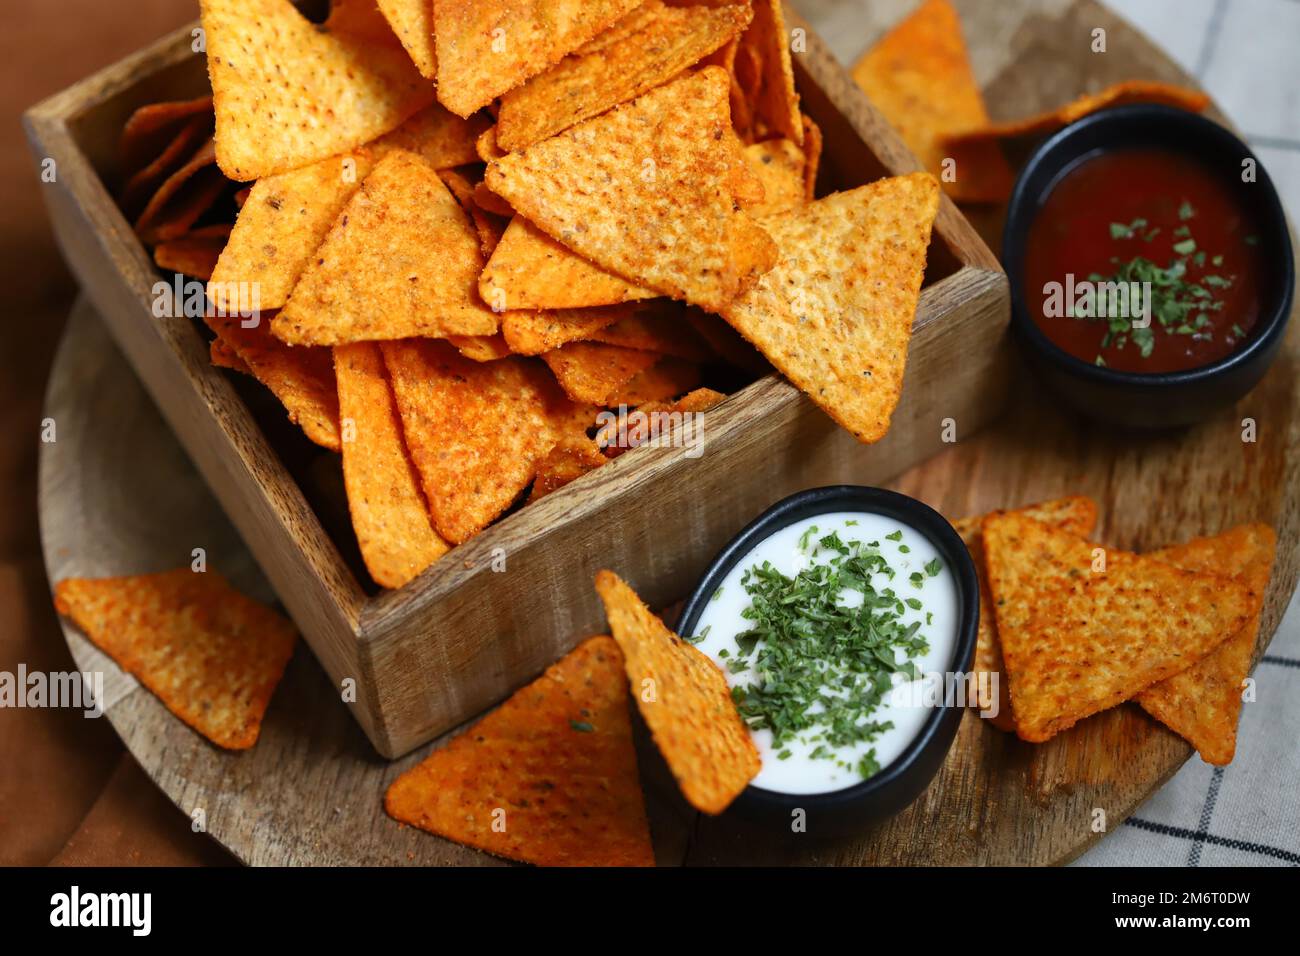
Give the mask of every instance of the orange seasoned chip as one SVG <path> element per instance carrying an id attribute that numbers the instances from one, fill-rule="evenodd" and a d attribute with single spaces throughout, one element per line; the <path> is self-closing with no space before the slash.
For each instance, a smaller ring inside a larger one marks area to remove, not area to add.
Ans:
<path id="1" fill-rule="evenodd" d="M 634 313 L 630 306 L 613 306 L 601 308 L 579 309 L 564 309 L 552 311 L 511 311 L 502 315 L 502 330 L 509 348 L 516 354 L 539 355 L 559 348 L 567 343 L 591 338 L 595 333 Z"/>
<path id="2" fill-rule="evenodd" d="M 297 633 L 283 616 L 236 591 L 216 571 L 195 572 L 185 568 L 154 574 L 96 579 L 67 578 L 56 585 L 54 594 L 56 610 L 76 623 L 94 644 L 154 693 L 173 714 L 218 746 L 229 749 L 250 749 L 257 741 L 266 709 L 293 651 Z"/>
<path id="3" fill-rule="evenodd" d="M 622 654 L 609 636 L 589 638 L 473 726 L 396 779 L 386 792 L 385 809 L 391 817 L 454 841 L 510 859 L 546 866 L 654 866 L 654 855 L 638 773 Z"/>
<path id="4" fill-rule="evenodd" d="M 497 143 L 507 152 L 526 147 L 636 97 L 673 78 L 730 40 L 748 25 L 753 15 L 747 3 L 714 7 L 660 8 L 651 15 L 638 8 L 639 22 L 636 28 L 596 49 L 572 55 L 503 96 L 498 122 Z"/>
<path id="5" fill-rule="evenodd" d="M 770 237 L 735 205 L 732 184 L 737 155 L 730 132 L 727 74 L 719 67 L 706 67 L 524 150 L 514 152 L 488 165 L 485 182 L 531 222 L 582 256 L 631 281 L 708 308 L 720 308 L 757 280 L 775 261 L 776 249 Z"/>
<path id="6" fill-rule="evenodd" d="M 447 340 L 463 356 L 477 362 L 495 361 L 515 354 L 510 348 L 502 332 L 491 336 L 448 336 Z"/>
<path id="7" fill-rule="evenodd" d="M 1086 717 L 1128 700 L 1152 685 L 1190 667 L 1246 625 L 1258 609 L 1260 599 L 1250 586 L 1232 577 L 1180 569 L 1158 560 L 1114 549 L 1101 549 L 1070 533 L 1017 514 L 993 514 L 982 525 L 987 570 L 1018 736 L 1033 742 L 1043 742 Z"/>
<path id="8" fill-rule="evenodd" d="M 211 362 L 214 366 L 227 369 L 251 376 L 253 374 L 251 368 L 239 356 L 229 344 L 220 338 L 214 338 L 210 343 L 209 353 Z"/>
<path id="9" fill-rule="evenodd" d="M 209 279 L 230 234 L 230 226 L 226 224 L 217 224 L 191 230 L 176 238 L 159 243 L 154 249 L 154 262 L 161 269 L 190 276 L 202 280 Z"/>
<path id="10" fill-rule="evenodd" d="M 337 390 L 331 353 L 328 349 L 316 347 L 289 347 L 270 334 L 266 317 L 257 318 L 257 324 L 250 328 L 243 325 L 244 320 L 236 316 L 208 315 L 205 320 L 218 337 L 229 345 L 260 382 L 272 391 L 288 411 L 290 420 L 299 425 L 313 442 L 332 451 L 340 451 L 340 435 Z"/>
<path id="11" fill-rule="evenodd" d="M 592 334 L 589 340 L 607 344 L 674 356 L 694 362 L 704 362 L 714 357 L 714 353 L 687 321 L 680 306 L 669 302 L 665 308 L 657 308 L 653 302 L 631 312 L 612 324 Z"/>
<path id="12" fill-rule="evenodd" d="M 742 48 L 747 47 L 757 54 L 756 59 L 761 71 L 752 103 L 756 121 L 769 132 L 803 145 L 804 131 L 799 105 L 799 96 L 795 89 L 790 45 L 792 41 L 786 28 L 780 0 L 753 0 L 753 22 L 740 39 Z"/>
<path id="13" fill-rule="evenodd" d="M 231 237 L 214 273 L 209 294 L 217 308 L 225 308 L 225 294 L 236 282 L 246 288 L 257 286 L 262 309 L 281 309 L 342 210 L 374 166 L 375 160 L 397 148 L 420 154 L 432 167 L 443 169 L 476 160 L 473 144 L 476 130 L 487 121 L 459 119 L 437 104 L 432 104 L 365 148 L 324 159 L 292 171 L 259 179 L 243 205 Z"/>
<path id="14" fill-rule="evenodd" d="M 211 132 L 213 109 L 211 95 L 188 100 L 147 104 L 136 109 L 124 124 L 119 141 L 122 172 L 131 175 L 146 167 L 165 151 L 183 129 L 191 125 L 196 119 L 207 126 L 207 132 Z"/>
<path id="15" fill-rule="evenodd" d="M 350 513 L 364 562 L 374 581 L 385 588 L 399 588 L 448 551 L 449 545 L 435 532 L 402 433 L 401 422 L 379 346 L 373 343 L 357 343 L 333 348 L 341 421 L 347 424 L 342 448 L 342 465 Z"/>
<path id="16" fill-rule="evenodd" d="M 432 5 L 430 0 L 377 0 L 378 7 L 422 76 L 433 81 L 437 75 L 437 65 L 432 16 Z"/>
<path id="17" fill-rule="evenodd" d="M 423 79 L 409 57 L 388 31 L 387 37 L 376 34 L 383 21 L 372 5 L 369 13 L 358 5 L 325 30 L 311 23 L 287 0 L 201 0 L 200 8 L 216 116 L 217 162 L 231 180 L 248 181 L 294 169 L 361 146 L 394 128 L 434 99 L 434 85 Z"/>
<path id="18" fill-rule="evenodd" d="M 672 356 L 663 357 L 651 367 L 637 374 L 625 385 L 615 390 L 608 400 L 610 406 L 640 406 L 646 403 L 669 400 L 697 387 L 702 379 L 700 368 L 697 364 Z"/>
<path id="19" fill-rule="evenodd" d="M 690 431 L 683 437 L 699 437 L 699 429 L 695 424 L 686 425 L 685 415 L 707 411 L 724 401 L 727 396 L 710 388 L 698 388 L 673 401 L 660 401 L 648 402 L 634 409 L 620 408 L 617 417 L 606 420 L 600 427 L 594 441 L 607 457 L 614 458 L 659 436 L 667 435 L 675 428 L 689 427 Z"/>
<path id="20" fill-rule="evenodd" d="M 788 139 L 775 139 L 753 144 L 745 148 L 744 155 L 749 168 L 762 185 L 763 199 L 758 204 L 748 207 L 748 213 L 756 216 L 772 214 L 801 204 L 808 198 L 805 180 L 806 158 L 802 147 Z"/>
<path id="21" fill-rule="evenodd" d="M 479 279 L 479 293 L 485 301 L 501 309 L 575 309 L 611 305 L 655 297 L 658 293 L 631 282 L 594 264 L 555 240 L 521 216 L 514 216 Z"/>
<path id="22" fill-rule="evenodd" d="M 603 602 L 613 636 L 624 654 L 628 681 L 636 691 L 635 699 L 657 745 L 689 804 L 708 814 L 720 814 L 760 770 L 760 758 L 751 736 L 735 707 L 724 675 L 709 658 L 669 630 L 618 576 L 604 569 L 596 576 L 596 588 Z"/>
<path id="23" fill-rule="evenodd" d="M 1190 742 L 1207 763 L 1223 766 L 1231 762 L 1235 754 L 1237 725 L 1242 704 L 1243 685 L 1249 671 L 1259 629 L 1258 610 L 1247 623 L 1196 664 L 1144 690 L 1134 698 L 1142 708 Z M 1187 543 L 1153 552 L 1148 556 L 1188 570 L 1235 576 L 1262 597 L 1267 590 L 1276 544 L 1276 534 L 1265 524 L 1239 526 L 1217 536 L 1195 539 Z"/>
<path id="24" fill-rule="evenodd" d="M 971 553 L 977 572 L 980 594 L 980 611 L 976 650 L 971 673 L 976 677 L 978 692 L 970 703 L 985 711 L 997 710 L 987 719 L 995 726 L 1009 733 L 1015 730 L 1008 680 L 1004 668 L 992 597 L 989 590 L 981 527 L 988 514 L 956 520 L 953 525 Z M 1082 496 L 1070 496 L 1017 509 L 1013 512 L 1056 527 L 1082 538 L 1091 534 L 1096 524 L 1097 506 L 1092 499 Z M 993 693 L 992 681 L 997 680 L 996 698 Z"/>
<path id="25" fill-rule="evenodd" d="M 132 219 L 137 218 L 161 186 L 211 138 L 213 127 L 211 115 L 192 117 L 174 130 L 169 130 L 173 137 L 147 163 L 135 169 L 120 189 L 119 204 L 124 213 Z"/>
<path id="26" fill-rule="evenodd" d="M 939 186 L 931 175 L 920 173 L 883 180 L 819 200 L 761 220 L 780 248 L 780 262 L 754 288 L 722 310 L 723 317 L 762 352 L 786 377 L 863 443 L 883 438 L 901 391 L 911 328 L 924 272 L 931 227 L 939 202 Z"/>
<path id="27" fill-rule="evenodd" d="M 940 178 L 944 189 L 958 201 L 993 201 L 1008 195 L 1013 177 L 1009 166 L 999 155 L 968 170 L 959 162 L 953 178 L 943 177 L 943 161 L 948 155 L 941 140 L 945 136 L 988 125 L 989 118 L 967 54 L 959 17 L 949 0 L 928 0 L 890 31 L 857 62 L 852 71 L 855 80 L 929 172 Z"/>
<path id="28" fill-rule="evenodd" d="M 1000 149 L 1003 142 L 1020 138 L 1045 136 L 1097 111 L 1117 106 L 1140 103 L 1156 103 L 1195 112 L 1205 110 L 1210 100 L 1203 92 L 1164 83 L 1145 81 L 1128 81 L 1105 88 L 1097 93 L 1082 96 L 1056 109 L 1018 120 L 989 124 L 940 136 L 939 148 L 941 152 L 955 161 L 961 197 L 971 190 L 980 201 L 1001 201 L 1009 197 L 1014 178 L 1002 172 L 1008 161 Z"/>
<path id="29" fill-rule="evenodd" d="M 134 230 L 144 243 L 152 244 L 182 236 L 215 202 L 227 185 L 227 181 L 216 166 L 213 141 L 209 138 L 178 168 L 167 177 L 149 200 L 134 225 Z"/>
<path id="30" fill-rule="evenodd" d="M 568 405 L 541 362 L 515 357 L 480 363 L 464 358 L 447 342 L 412 339 L 382 344 L 404 428 L 404 434 L 438 533 L 452 543 L 461 544 L 505 511 L 533 479 L 538 463 L 557 442 L 556 416 Z"/>
<path id="31" fill-rule="evenodd" d="M 571 342 L 542 356 L 565 392 L 573 401 L 598 405 L 607 405 L 614 395 L 638 375 L 657 363 L 661 357 L 654 353 L 589 342 Z"/>
<path id="32" fill-rule="evenodd" d="M 816 184 L 823 147 L 823 137 L 819 126 L 807 116 L 802 117 L 804 132 L 804 139 L 803 146 L 805 157 L 805 178 L 806 198 L 809 202 L 816 197 Z"/>
<path id="33" fill-rule="evenodd" d="M 298 283 L 284 309 L 273 319 L 272 332 L 289 344 L 339 344 L 353 341 L 397 339 L 410 336 L 491 335 L 498 331 L 499 319 L 478 297 L 477 280 L 483 265 L 478 235 L 468 217 L 429 163 L 410 152 L 395 150 L 386 154 L 350 199 Z"/>
<path id="34" fill-rule="evenodd" d="M 475 0 L 438 0 L 433 9 L 438 75 L 438 99 L 456 114 L 466 117 L 546 69 L 597 36 L 638 5 L 638 0 L 497 0 L 491 4 Z"/>
<path id="35" fill-rule="evenodd" d="M 587 432 L 595 426 L 599 410 L 596 406 L 571 402 L 568 411 L 557 416 L 558 439 L 554 448 L 539 464 L 534 484 L 529 496 L 529 502 L 539 499 L 604 464 L 607 460 L 594 440 Z"/>

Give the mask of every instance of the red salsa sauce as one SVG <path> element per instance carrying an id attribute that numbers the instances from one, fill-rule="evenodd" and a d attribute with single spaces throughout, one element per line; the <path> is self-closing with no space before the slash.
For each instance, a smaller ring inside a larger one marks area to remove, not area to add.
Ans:
<path id="1" fill-rule="evenodd" d="M 1067 171 L 1052 188 L 1030 227 L 1024 266 L 1025 299 L 1035 323 L 1054 344 L 1083 361 L 1124 371 L 1154 373 L 1188 370 L 1219 361 L 1243 345 L 1261 315 L 1262 272 L 1257 225 L 1234 196 L 1233 170 L 1216 170 L 1191 157 L 1157 148 L 1131 148 L 1093 155 Z"/>

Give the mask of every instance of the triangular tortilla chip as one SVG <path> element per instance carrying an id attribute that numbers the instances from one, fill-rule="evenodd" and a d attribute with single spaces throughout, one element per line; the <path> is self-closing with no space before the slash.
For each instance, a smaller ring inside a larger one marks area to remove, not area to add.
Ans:
<path id="1" fill-rule="evenodd" d="M 1138 694 L 1134 699 L 1146 711 L 1189 741 L 1207 763 L 1223 766 L 1231 762 L 1235 753 L 1237 727 L 1242 703 L 1243 685 L 1251 664 L 1259 628 L 1259 611 L 1240 629 L 1199 662 Z M 1234 575 L 1262 597 L 1267 590 L 1277 537 L 1268 525 L 1254 524 L 1238 527 L 1213 537 L 1193 539 L 1185 544 L 1154 551 L 1148 556 L 1188 570 Z"/>
<path id="2" fill-rule="evenodd" d="M 615 390 L 608 398 L 607 403 L 613 407 L 623 406 L 636 407 L 647 403 L 666 401 L 696 388 L 702 379 L 700 367 L 696 364 L 671 356 L 662 358 L 650 368 L 638 373 L 625 385 Z"/>
<path id="3" fill-rule="evenodd" d="M 488 715 L 395 780 L 386 793 L 385 809 L 394 819 L 498 856 L 544 866 L 654 866 L 654 855 L 639 777 L 621 652 L 608 636 L 591 637 Z"/>
<path id="4" fill-rule="evenodd" d="M 213 129 L 213 122 L 210 114 L 191 117 L 172 132 L 172 138 L 154 155 L 148 163 L 134 170 L 121 189 L 119 196 L 119 205 L 125 215 L 134 220 L 143 212 L 145 206 L 166 180 L 193 156 L 195 152 L 210 140 Z"/>
<path id="5" fill-rule="evenodd" d="M 1033 742 L 1043 742 L 1084 718 L 1118 704 L 1199 661 L 1244 626 L 1259 608 L 1259 596 L 1247 585 L 1231 577 L 1182 570 L 1154 559 L 1113 549 L 1105 549 L 1105 571 L 1093 571 L 1094 546 L 1082 539 L 1019 514 L 994 514 L 982 523 L 986 561 L 1018 736 Z"/>
<path id="6" fill-rule="evenodd" d="M 101 650 L 156 695 L 173 714 L 218 746 L 229 749 L 248 749 L 256 743 L 267 706 L 293 651 L 297 633 L 283 616 L 236 591 L 215 571 L 196 572 L 186 568 L 156 574 L 98 579 L 64 579 L 54 589 L 57 612 L 72 619 Z"/>
<path id="7" fill-rule="evenodd" d="M 604 569 L 596 576 L 596 588 L 604 604 L 611 631 L 625 656 L 626 673 L 642 716 L 689 804 L 708 814 L 721 814 L 758 772 L 762 764 L 750 734 L 735 707 L 725 677 L 713 661 L 668 629 L 618 576 Z"/>
<path id="8" fill-rule="evenodd" d="M 663 0 L 645 0 L 622 17 L 576 50 L 570 55 L 583 55 L 599 51 L 643 29 L 645 25 L 656 20 L 664 8 Z"/>
<path id="9" fill-rule="evenodd" d="M 995 610 L 989 589 L 981 527 L 988 514 L 953 521 L 953 525 L 971 553 L 977 572 L 980 595 L 980 611 L 977 642 L 972 671 L 977 680 L 977 693 L 970 703 L 982 710 L 990 710 L 994 702 L 991 693 L 981 697 L 981 690 L 990 690 L 994 674 L 998 683 L 996 714 L 988 718 L 992 725 L 1004 731 L 1015 732 L 1015 725 L 1009 688 L 997 632 Z M 1091 534 L 1095 526 L 1098 507 L 1093 500 L 1082 496 L 1070 496 L 1017 509 L 1013 512 L 1056 527 L 1082 538 Z"/>
<path id="10" fill-rule="evenodd" d="M 227 181 L 216 166 L 213 140 L 209 138 L 178 168 L 167 177 L 149 200 L 134 225 L 134 230 L 143 242 L 150 245 L 178 237 L 188 231 L 203 214 L 212 207 L 227 185 Z"/>
<path id="11" fill-rule="evenodd" d="M 589 335 L 591 341 L 681 358 L 693 362 L 704 362 L 714 357 L 714 353 L 684 318 L 679 308 L 675 305 L 663 311 L 647 307 L 631 313 L 608 326 Z"/>
<path id="12" fill-rule="evenodd" d="M 571 55 L 503 97 L 498 118 L 497 143 L 506 152 L 526 147 L 630 100 L 666 82 L 723 45 L 747 26 L 753 16 L 747 3 L 716 7 L 662 8 L 653 16 L 645 16 L 636 30 L 595 51 Z"/>
<path id="13" fill-rule="evenodd" d="M 947 154 L 940 141 L 943 136 L 987 125 L 989 118 L 968 57 L 958 14 L 948 0 L 928 0 L 890 31 L 858 61 L 851 72 L 856 81 L 928 171 L 941 179 L 944 190 L 958 200 L 981 201 L 997 200 L 1008 194 L 1013 176 L 1007 163 L 969 170 L 958 164 L 954 181 L 944 181 L 942 163 Z"/>
<path id="14" fill-rule="evenodd" d="M 751 215 L 758 216 L 774 214 L 801 204 L 806 201 L 805 169 L 806 161 L 803 149 L 791 140 L 775 139 L 749 145 L 744 151 L 745 161 L 763 187 L 763 200 L 747 209 Z"/>
<path id="15" fill-rule="evenodd" d="M 510 348 L 503 334 L 499 333 L 491 336 L 448 336 L 447 341 L 454 346 L 461 355 L 477 362 L 495 361 L 515 354 Z"/>
<path id="16" fill-rule="evenodd" d="M 635 7 L 639 0 L 495 0 L 490 4 L 479 0 L 438 0 L 433 10 L 438 70 L 438 99 L 456 114 L 466 116 L 551 66 L 598 35 Z"/>
<path id="17" fill-rule="evenodd" d="M 182 130 L 197 119 L 212 126 L 213 102 L 210 95 L 188 100 L 147 104 L 136 109 L 124 124 L 119 140 L 122 175 L 130 176 L 143 169 L 164 152 Z"/>
<path id="18" fill-rule="evenodd" d="M 400 418 L 379 346 L 371 342 L 334 347 L 333 353 L 339 396 L 340 419 L 343 424 L 342 464 L 350 514 L 365 565 L 376 583 L 385 588 L 400 588 L 448 550 L 448 544 L 434 531 L 417 475 L 406 448 Z"/>
<path id="19" fill-rule="evenodd" d="M 502 315 L 502 330 L 507 343 L 513 352 L 524 355 L 542 355 L 568 343 L 588 339 L 600 330 L 632 314 L 632 306 L 612 306 L 601 308 L 579 309 L 564 309 L 552 311 L 511 311 Z"/>
<path id="20" fill-rule="evenodd" d="M 558 440 L 554 448 L 539 464 L 534 484 L 529 496 L 529 502 L 539 499 L 604 464 L 607 460 L 588 431 L 595 427 L 599 408 L 593 405 L 571 402 L 568 411 L 557 417 Z"/>
<path id="21" fill-rule="evenodd" d="M 433 27 L 431 0 L 376 0 L 380 10 L 421 74 L 427 79 L 434 80 L 437 75 L 437 65 Z"/>
<path id="22" fill-rule="evenodd" d="M 674 401 L 647 402 L 633 409 L 620 408 L 617 418 L 606 421 L 600 428 L 595 437 L 596 444 L 608 458 L 616 458 L 656 436 L 664 436 L 682 422 L 681 416 L 687 413 L 701 413 L 714 407 L 726 399 L 726 395 L 708 388 L 699 388 Z M 691 424 L 692 434 L 698 436 L 697 426 Z"/>
<path id="23" fill-rule="evenodd" d="M 480 277 L 479 292 L 484 301 L 503 309 L 576 309 L 617 304 L 656 297 L 658 293 L 630 282 L 597 266 L 553 239 L 521 216 L 514 216 Z"/>
<path id="24" fill-rule="evenodd" d="M 414 339 L 382 344 L 403 424 L 406 443 L 415 464 L 438 534 L 455 544 L 463 543 L 506 510 L 533 479 L 537 464 L 556 443 L 557 431 L 554 418 L 567 404 L 543 364 L 518 357 L 480 363 L 465 358 L 446 342 Z"/>
<path id="25" fill-rule="evenodd" d="M 257 180 L 241 209 L 230 240 L 213 274 L 209 295 L 218 308 L 224 308 L 225 294 L 231 283 L 257 284 L 261 309 L 281 308 L 342 210 L 374 166 L 377 159 L 397 148 L 418 154 L 438 170 L 475 161 L 474 139 L 487 120 L 477 116 L 465 121 L 434 103 L 367 147 L 313 163 L 298 169 Z"/>
<path id="26" fill-rule="evenodd" d="M 288 0 L 201 0 L 200 8 L 216 115 L 217 162 L 229 178 L 243 182 L 294 169 L 355 148 L 387 132 L 433 100 L 434 87 L 421 77 L 404 50 L 395 42 L 387 43 L 365 30 L 347 28 L 354 18 L 335 23 L 335 29 L 317 27 L 302 16 Z"/>
<path id="27" fill-rule="evenodd" d="M 491 335 L 498 331 L 499 319 L 478 297 L 477 280 L 483 265 L 478 235 L 468 217 L 429 163 L 411 153 L 395 149 L 379 161 L 340 215 L 271 328 L 278 337 L 291 344 L 339 344 L 352 341 L 397 339 L 410 336 Z"/>
<path id="28" fill-rule="evenodd" d="M 823 136 L 819 126 L 805 114 L 802 118 L 804 133 L 804 139 L 803 146 L 805 157 L 804 175 L 805 179 L 806 199 L 811 202 L 816 196 L 816 187 L 823 147 Z"/>
<path id="29" fill-rule="evenodd" d="M 162 270 L 183 274 L 204 281 L 209 279 L 230 234 L 230 226 L 226 224 L 217 224 L 191 230 L 176 238 L 159 243 L 154 250 L 154 263 Z"/>
<path id="30" fill-rule="evenodd" d="M 1195 112 L 1205 110 L 1210 100 L 1203 92 L 1163 83 L 1146 81 L 1127 81 L 1106 88 L 1097 93 L 1082 96 L 1056 109 L 1018 120 L 989 124 L 940 136 L 938 151 L 956 161 L 958 196 L 989 202 L 1002 201 L 1009 197 L 1014 178 L 1004 172 L 1008 161 L 1000 148 L 1004 141 L 1048 135 L 1096 111 L 1117 106 L 1140 103 L 1157 103 Z"/>
<path id="31" fill-rule="evenodd" d="M 572 342 L 541 356 L 553 373 L 566 394 L 574 401 L 602 406 L 608 404 L 613 395 L 639 374 L 657 363 L 661 357 L 654 353 L 589 342 Z"/>
<path id="32" fill-rule="evenodd" d="M 939 184 L 926 173 L 887 179 L 825 198 L 761 221 L 780 247 L 780 262 L 751 290 L 722 310 L 722 315 L 800 389 L 863 443 L 883 438 L 901 391 L 909 340 L 924 271 L 931 228 L 939 204 Z"/>
<path id="33" fill-rule="evenodd" d="M 220 338 L 214 338 L 210 343 L 209 351 L 211 363 L 216 367 L 229 369 L 249 376 L 253 374 L 251 368 L 243 361 L 229 344 Z"/>
<path id="34" fill-rule="evenodd" d="M 756 52 L 761 71 L 756 97 L 751 100 L 756 122 L 760 125 L 762 133 L 784 137 L 802 145 L 804 132 L 799 105 L 799 98 L 795 88 L 791 55 L 791 38 L 786 28 L 781 0 L 753 0 L 754 21 L 741 38 L 741 45 Z"/>
<path id="35" fill-rule="evenodd" d="M 772 266 L 777 252 L 769 236 L 745 214 L 736 209 L 731 183 L 737 154 L 730 136 L 727 75 L 719 67 L 706 67 L 529 148 L 512 153 L 488 165 L 485 182 L 531 222 L 578 253 L 606 269 L 668 295 L 716 309 L 730 301 Z"/>
<path id="36" fill-rule="evenodd" d="M 258 324 L 251 328 L 243 327 L 244 320 L 236 316 L 210 315 L 204 318 L 210 328 L 231 347 L 259 381 L 273 392 L 288 411 L 290 420 L 299 425 L 313 442 L 332 451 L 340 451 L 339 411 L 332 356 L 328 349 L 313 347 L 289 347 L 269 333 L 267 316 L 258 317 Z"/>

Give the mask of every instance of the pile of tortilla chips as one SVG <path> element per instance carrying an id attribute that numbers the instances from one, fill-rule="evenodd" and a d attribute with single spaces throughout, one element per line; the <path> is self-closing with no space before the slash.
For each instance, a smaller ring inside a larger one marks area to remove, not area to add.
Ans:
<path id="1" fill-rule="evenodd" d="M 1158 103 L 1198 112 L 1208 106 L 1208 98 L 1201 92 L 1158 82 L 1131 80 L 1085 94 L 1057 108 L 1032 117 L 995 123 L 990 120 L 969 60 L 957 12 L 948 0 L 927 0 L 865 52 L 852 69 L 854 78 L 926 169 L 941 179 L 944 189 L 958 202 L 995 203 L 1009 199 L 1015 175 L 1003 147 L 1027 138 L 1045 136 L 1103 108 L 1134 103 Z"/>
<path id="2" fill-rule="evenodd" d="M 694 808 L 710 814 L 722 813 L 761 768 L 759 754 L 731 696 L 724 675 L 713 661 L 669 630 L 615 574 L 602 570 L 595 580 L 614 636 L 592 636 L 497 708 L 395 780 L 386 792 L 385 809 L 394 819 L 502 857 L 545 866 L 640 866 L 655 865 L 633 741 L 629 705 L 630 691 L 684 797 Z"/>
<path id="3" fill-rule="evenodd" d="M 1233 758 L 1244 683 L 1250 667 L 1275 548 L 1274 531 L 1262 524 L 1238 526 L 1223 533 L 1141 555 L 1103 547 L 1087 540 L 1097 521 L 1097 505 L 1089 499 L 1077 496 L 961 520 L 955 525 L 975 558 L 981 585 L 981 617 L 974 669 L 986 691 L 991 687 L 986 675 L 997 674 L 1000 693 L 996 700 L 989 691 L 976 702 L 998 727 L 1035 743 L 1044 741 L 1091 715 L 1131 699 L 1189 741 L 1207 762 L 1223 766 Z"/>
<path id="4" fill-rule="evenodd" d="M 289 620 L 233 589 L 217 571 L 183 568 L 161 573 L 101 579 L 64 579 L 54 588 L 57 611 L 73 620 L 99 648 L 153 692 L 175 715 L 219 747 L 244 750 L 256 744 L 265 711 L 293 651 L 297 636 Z"/>
<path id="5" fill-rule="evenodd" d="M 899 177 L 814 200 L 822 134 L 801 110 L 780 0 L 500 0 L 492 3 L 335 0 L 323 25 L 310 23 L 288 0 L 201 0 L 212 98 L 146 106 L 133 115 L 122 138 L 126 180 L 121 199 L 159 265 L 206 281 L 213 365 L 253 375 L 271 389 L 312 442 L 342 455 L 350 508 L 363 560 L 378 585 L 396 588 L 508 511 L 581 477 L 637 443 L 605 447 L 593 437 L 601 411 L 643 407 L 680 418 L 716 404 L 722 394 L 774 365 L 862 442 L 883 437 L 897 402 L 940 189 L 928 174 Z"/>

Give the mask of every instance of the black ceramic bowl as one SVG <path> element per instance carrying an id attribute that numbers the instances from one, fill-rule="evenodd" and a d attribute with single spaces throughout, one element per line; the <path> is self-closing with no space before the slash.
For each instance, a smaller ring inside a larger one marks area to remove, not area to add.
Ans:
<path id="1" fill-rule="evenodd" d="M 742 530 L 713 560 L 683 609 L 677 633 L 691 635 L 706 606 L 728 573 L 762 541 L 783 528 L 815 515 L 846 511 L 871 512 L 899 520 L 931 541 L 952 573 L 957 592 L 958 630 L 950 672 L 967 672 L 974 653 L 978 625 L 979 595 L 975 567 L 966 546 L 945 518 L 920 501 L 891 491 L 862 486 L 830 486 L 797 493 L 776 503 Z M 789 794 L 748 786 L 733 804 L 733 811 L 756 823 L 790 832 L 793 811 L 801 808 L 806 814 L 807 833 L 812 837 L 845 835 L 890 817 L 908 806 L 925 790 L 947 755 L 965 709 L 954 701 L 946 701 L 927 716 L 918 735 L 896 759 L 871 778 L 840 790 L 815 794 Z"/>
<path id="2" fill-rule="evenodd" d="M 1268 174 L 1248 147 L 1232 133 L 1201 115 L 1159 105 L 1134 105 L 1100 111 L 1083 118 L 1046 140 L 1031 156 L 1017 180 L 1009 206 L 1001 258 L 1011 286 L 1013 332 L 1028 359 L 1052 389 L 1076 409 L 1093 418 L 1124 426 L 1155 427 L 1186 425 L 1211 416 L 1236 402 L 1257 384 L 1277 355 L 1292 307 L 1296 277 L 1291 243 L 1282 204 Z M 1261 315 L 1248 340 L 1232 354 L 1213 363 L 1183 372 L 1135 373 L 1100 367 L 1069 354 L 1050 341 L 1035 322 L 1025 301 L 1023 267 L 1029 229 L 1045 199 L 1062 176 L 1088 157 L 1114 149 L 1149 146 L 1181 152 L 1222 169 L 1240 169 L 1243 159 L 1255 159 L 1257 182 L 1237 185 L 1238 202 L 1258 223 L 1263 270 Z"/>

